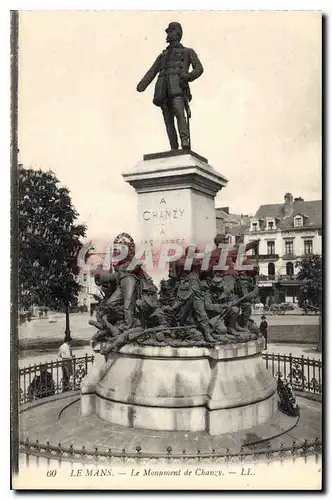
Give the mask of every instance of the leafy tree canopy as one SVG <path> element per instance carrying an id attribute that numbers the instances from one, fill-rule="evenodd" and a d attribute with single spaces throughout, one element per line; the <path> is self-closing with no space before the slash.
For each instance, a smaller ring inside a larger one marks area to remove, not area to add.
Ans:
<path id="1" fill-rule="evenodd" d="M 80 238 L 86 235 L 86 226 L 76 223 L 78 214 L 72 204 L 69 190 L 61 185 L 55 174 L 51 171 L 27 169 L 19 165 L 19 196 L 18 200 L 19 218 L 19 301 L 20 307 L 27 308 L 33 304 L 57 308 L 73 303 L 77 297 L 80 287 L 75 277 L 79 272 L 77 261 L 77 255 L 82 245 Z"/>
<path id="2" fill-rule="evenodd" d="M 297 276 L 297 279 L 302 281 L 300 289 L 299 305 L 301 306 L 306 303 L 320 309 L 322 301 L 322 257 L 318 255 L 312 255 L 314 256 L 309 256 L 300 261 L 295 264 L 299 269 Z"/>

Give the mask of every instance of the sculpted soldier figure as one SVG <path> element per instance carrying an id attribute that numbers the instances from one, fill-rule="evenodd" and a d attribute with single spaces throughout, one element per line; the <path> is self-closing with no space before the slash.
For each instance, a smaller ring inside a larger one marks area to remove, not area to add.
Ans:
<path id="1" fill-rule="evenodd" d="M 95 283 L 100 287 L 104 298 L 99 302 L 96 312 L 96 321 L 90 320 L 89 323 L 99 329 L 92 339 L 93 348 L 105 342 L 113 347 L 112 341 L 126 330 L 129 336 L 124 335 L 120 343 L 131 338 L 131 334 L 136 339 L 140 338 L 144 330 L 152 327 L 167 326 L 164 314 L 158 302 L 157 288 L 154 284 L 152 278 L 146 273 L 141 264 L 135 257 L 135 242 L 128 233 L 120 233 L 113 242 L 127 247 L 127 253 L 122 258 L 120 249 L 113 249 L 112 270 L 108 271 L 99 270 L 95 277 Z"/>
<path id="2" fill-rule="evenodd" d="M 152 66 L 142 79 L 137 86 L 137 91 L 143 92 L 158 74 L 158 78 L 156 83 L 153 102 L 156 106 L 161 107 L 171 149 L 178 149 L 178 139 L 175 124 L 175 117 L 176 119 L 182 148 L 190 150 L 190 137 L 189 124 L 190 112 L 189 103 L 192 97 L 190 92 L 189 83 L 198 78 L 203 72 L 203 67 L 197 55 L 193 49 L 184 47 L 180 42 L 182 35 L 182 28 L 180 24 L 176 22 L 171 22 L 166 30 L 167 36 L 166 41 L 169 45 L 157 58 Z M 191 65 L 192 71 L 188 72 Z"/>
<path id="3" fill-rule="evenodd" d="M 204 293 L 200 277 L 201 273 L 201 259 L 194 258 L 190 268 L 186 270 L 186 261 L 188 254 L 189 246 L 185 251 L 183 256 L 178 259 L 174 262 L 170 263 L 170 276 L 176 276 L 176 279 L 180 281 L 177 292 L 177 297 L 172 307 L 165 308 L 166 315 L 174 314 L 176 321 L 181 325 L 185 325 L 188 318 L 192 317 L 198 328 L 202 331 L 205 341 L 211 343 L 215 341 L 211 334 L 211 328 L 208 315 L 205 308 Z"/>
<path id="4" fill-rule="evenodd" d="M 240 302 L 242 315 L 238 317 L 238 322 L 236 325 L 236 331 L 248 331 L 249 323 L 252 310 L 251 305 L 252 300 L 258 295 L 258 288 L 255 284 L 253 277 L 257 271 L 256 267 L 251 271 L 240 271 L 233 269 L 237 258 L 238 244 L 227 251 L 226 266 L 228 269 L 213 270 L 213 267 L 218 265 L 222 248 L 225 238 L 225 234 L 219 233 L 214 240 L 216 247 L 211 254 L 210 267 L 213 276 L 212 281 L 212 285 L 216 291 L 219 285 L 222 289 L 226 287 L 229 293 L 233 294 L 241 298 Z M 258 253 L 259 240 L 255 240 L 245 245 L 244 251 L 253 250 Z M 244 257 L 244 264 L 247 260 L 247 257 Z"/>
<path id="5" fill-rule="evenodd" d="M 239 335 L 236 329 L 236 323 L 239 316 L 240 309 L 236 303 L 234 294 L 231 287 L 227 286 L 227 278 L 233 278 L 231 277 L 219 277 L 220 285 L 218 282 L 218 278 L 216 278 L 205 285 L 204 292 L 205 304 L 205 308 L 210 319 L 210 324 L 215 334 L 220 335 L 226 333 L 231 336 L 235 337 Z M 226 328 L 226 332 L 223 329 Z"/>

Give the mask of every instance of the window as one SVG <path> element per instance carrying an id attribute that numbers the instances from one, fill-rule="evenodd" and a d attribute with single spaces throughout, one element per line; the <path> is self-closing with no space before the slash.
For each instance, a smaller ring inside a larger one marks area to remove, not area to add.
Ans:
<path id="1" fill-rule="evenodd" d="M 87 276 L 85 273 L 83 276 L 83 283 L 86 283 L 87 281 Z"/>
<path id="2" fill-rule="evenodd" d="M 294 225 L 295 227 L 299 227 L 303 226 L 303 218 L 300 216 L 294 218 Z"/>
<path id="3" fill-rule="evenodd" d="M 257 222 L 253 222 L 252 225 L 252 231 L 257 231 L 258 227 L 258 223 Z"/>
<path id="4" fill-rule="evenodd" d="M 273 241 L 268 241 L 267 244 L 267 254 L 270 255 L 274 255 L 275 253 L 275 242 Z"/>
<path id="5" fill-rule="evenodd" d="M 268 265 L 268 273 L 269 277 L 274 278 L 275 276 L 275 264 L 270 262 Z"/>
<path id="6" fill-rule="evenodd" d="M 270 230 L 268 231 L 274 230 L 276 229 L 275 224 L 275 220 L 273 219 L 267 219 L 266 222 L 265 226 L 265 230 Z"/>
<path id="7" fill-rule="evenodd" d="M 313 252 L 313 241 L 311 240 L 304 240 L 304 255 L 311 255 Z"/>
<path id="8" fill-rule="evenodd" d="M 285 254 L 288 255 L 293 255 L 293 241 L 291 240 L 286 240 L 285 243 Z"/>
<path id="9" fill-rule="evenodd" d="M 294 267 L 292 262 L 288 262 L 286 265 L 286 272 L 287 276 L 292 277 L 294 273 Z"/>

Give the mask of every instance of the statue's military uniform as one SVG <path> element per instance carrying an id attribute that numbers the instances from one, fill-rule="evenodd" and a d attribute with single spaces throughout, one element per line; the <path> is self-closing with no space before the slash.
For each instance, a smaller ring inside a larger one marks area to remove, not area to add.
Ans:
<path id="1" fill-rule="evenodd" d="M 252 313 L 252 301 L 254 297 L 259 295 L 258 287 L 252 277 L 244 275 L 244 273 L 239 275 L 237 279 L 236 288 L 239 295 L 241 297 L 250 293 L 249 299 L 241 303 L 241 311 L 242 313 L 239 319 L 239 323 L 242 328 L 248 329 L 249 323 L 250 318 Z"/>
<path id="2" fill-rule="evenodd" d="M 170 264 L 170 276 L 174 276 L 180 281 L 175 302 L 171 308 L 171 312 L 175 312 L 175 320 L 181 325 L 185 324 L 187 318 L 192 315 L 198 328 L 203 332 L 204 337 L 207 342 L 213 342 L 214 340 L 211 334 L 210 324 L 208 315 L 205 309 L 204 298 L 204 293 L 200 279 L 201 259 L 194 258 L 190 269 L 186 270 L 187 249 L 184 255 L 176 261 Z"/>
<path id="3" fill-rule="evenodd" d="M 237 336 L 236 327 L 237 318 L 238 318 L 240 310 L 238 306 L 232 304 L 236 297 L 234 294 L 234 280 L 233 276 L 223 276 L 225 277 L 215 276 L 211 281 L 210 285 L 205 292 L 205 306 L 210 318 L 210 323 L 214 330 L 217 334 L 224 333 L 223 328 L 223 323 L 225 326 L 228 334 Z"/>
<path id="4" fill-rule="evenodd" d="M 190 146 L 189 129 L 185 114 L 185 110 L 191 99 L 191 95 L 188 82 L 191 82 L 198 78 L 203 72 L 203 67 L 197 55 L 193 49 L 184 47 L 180 42 L 173 42 L 159 55 L 154 63 L 137 86 L 137 90 L 144 91 L 157 75 L 158 76 L 155 87 L 153 102 L 156 106 L 161 107 L 170 144 L 172 149 L 178 149 L 178 142 L 174 119 L 176 117 L 182 147 L 187 150 Z M 179 75 L 187 75 L 185 80 Z M 188 72 L 191 65 L 192 71 Z"/>

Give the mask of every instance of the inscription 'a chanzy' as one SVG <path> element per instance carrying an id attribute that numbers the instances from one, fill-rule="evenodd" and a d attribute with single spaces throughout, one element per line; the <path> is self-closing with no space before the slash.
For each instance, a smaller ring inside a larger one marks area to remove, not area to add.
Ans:
<path id="1" fill-rule="evenodd" d="M 184 209 L 158 209 L 156 210 L 145 210 L 143 213 L 143 218 L 145 221 L 154 220 L 168 220 L 179 219 L 183 216 L 184 212 Z"/>

